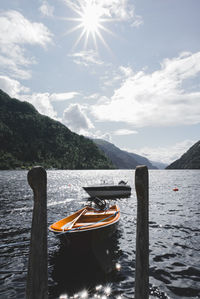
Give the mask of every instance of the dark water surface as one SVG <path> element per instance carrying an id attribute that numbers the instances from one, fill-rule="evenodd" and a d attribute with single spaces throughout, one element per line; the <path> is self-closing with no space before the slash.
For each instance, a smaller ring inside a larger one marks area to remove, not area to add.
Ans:
<path id="1" fill-rule="evenodd" d="M 134 186 L 134 178 L 135 174 L 133 170 L 63 171 L 47 171 L 48 183 L 48 225 L 62 218 L 86 204 L 87 195 L 81 186 L 106 180 L 112 180 L 116 183 L 122 179 L 128 181 L 132 187 L 132 196 L 118 201 L 122 213 L 118 229 L 109 243 L 99 243 L 95 245 L 92 252 L 84 253 L 81 248 L 75 252 L 71 252 L 57 240 L 51 232 L 48 233 L 49 261 L 49 298 L 70 298 L 134 298 L 136 212 L 136 196 Z M 150 221 L 150 298 L 200 298 L 200 170 L 195 170 L 149 170 Z M 27 182 L 27 171 L 0 171 L 0 241 L 0 298 L 25 298 L 26 277 L 33 203 L 33 194 Z M 173 187 L 179 187 L 178 193 L 173 191 Z"/>

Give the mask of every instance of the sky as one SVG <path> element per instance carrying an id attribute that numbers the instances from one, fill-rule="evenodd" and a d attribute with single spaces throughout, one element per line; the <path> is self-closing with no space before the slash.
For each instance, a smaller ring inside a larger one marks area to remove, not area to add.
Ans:
<path id="1" fill-rule="evenodd" d="M 74 132 L 88 137 L 105 139 L 121 149 L 144 156 L 150 160 L 169 164 L 177 159 L 199 140 L 200 119 L 200 0 L 58 0 L 9 0 L 1 2 L 0 10 L 0 88 L 12 97 L 32 103 L 39 112 L 61 122 Z"/>

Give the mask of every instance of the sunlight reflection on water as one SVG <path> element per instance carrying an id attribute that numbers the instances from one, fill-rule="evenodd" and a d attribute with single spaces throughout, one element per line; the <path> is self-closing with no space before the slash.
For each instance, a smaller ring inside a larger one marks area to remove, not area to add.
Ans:
<path id="1" fill-rule="evenodd" d="M 87 199 L 87 195 L 82 186 L 96 183 L 104 179 L 112 180 L 116 183 L 122 179 L 128 181 L 132 188 L 131 198 L 118 200 L 121 212 L 120 225 L 109 250 L 110 264 L 108 259 L 104 265 L 99 264 L 98 256 L 94 257 L 88 256 L 86 262 L 75 254 L 77 268 L 71 277 L 78 279 L 74 282 L 69 280 L 69 265 L 74 263 L 54 235 L 49 233 L 48 237 L 49 255 L 49 299 L 62 298 L 85 298 L 87 292 L 88 298 L 134 298 L 135 252 L 136 215 L 137 202 L 134 187 L 134 170 L 129 170 L 53 171 L 47 171 L 48 179 L 48 225 L 82 207 Z M 200 298 L 199 284 L 200 278 L 200 261 L 199 252 L 200 236 L 199 232 L 200 222 L 200 203 L 199 199 L 200 189 L 200 171 L 186 170 L 179 171 L 165 170 L 149 170 L 150 224 L 150 298 Z M 1 246 L 0 283 L 0 297 L 20 299 L 25 297 L 26 276 L 33 202 L 32 197 L 32 192 L 27 182 L 27 171 L 0 171 L 0 203 L 1 207 L 0 214 L 0 228 Z M 174 187 L 179 188 L 177 192 L 172 191 Z M 112 272 L 105 273 L 106 269 Z"/>

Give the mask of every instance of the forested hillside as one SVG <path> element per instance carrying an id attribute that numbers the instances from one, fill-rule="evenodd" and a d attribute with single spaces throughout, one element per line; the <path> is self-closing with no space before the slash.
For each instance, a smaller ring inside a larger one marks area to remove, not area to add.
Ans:
<path id="1" fill-rule="evenodd" d="M 199 141 L 196 143 L 185 153 L 177 160 L 173 162 L 173 163 L 166 167 L 166 169 L 200 169 L 200 141 Z"/>
<path id="2" fill-rule="evenodd" d="M 157 169 L 157 167 L 153 166 L 151 162 L 146 158 L 142 156 L 132 153 L 122 150 L 111 143 L 107 141 L 100 139 L 94 139 L 94 141 L 97 145 L 106 155 L 112 162 L 116 168 L 121 169 L 134 169 L 139 165 L 145 165 L 150 169 Z"/>
<path id="3" fill-rule="evenodd" d="M 0 90 L 0 169 L 5 169 L 28 168 L 34 165 L 41 165 L 46 168 L 69 169 L 101 169 L 114 168 L 112 164 L 93 142 L 93 141 L 72 132 L 65 126 L 59 122 L 52 119 L 46 116 L 39 114 L 37 110 L 29 103 L 10 98 L 7 94 Z"/>

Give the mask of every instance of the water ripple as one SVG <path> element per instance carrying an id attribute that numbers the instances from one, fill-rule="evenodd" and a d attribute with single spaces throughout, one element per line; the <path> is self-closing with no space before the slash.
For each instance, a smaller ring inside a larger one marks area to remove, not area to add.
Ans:
<path id="1" fill-rule="evenodd" d="M 126 170 L 54 171 L 47 171 L 48 183 L 48 225 L 58 219 L 62 218 L 80 208 L 87 202 L 87 195 L 82 186 L 109 179 L 117 182 L 122 179 L 129 181 L 132 187 L 132 196 L 118 201 L 121 212 L 120 224 L 116 233 L 110 241 L 109 247 L 104 250 L 102 244 L 90 255 L 80 253 L 69 253 L 51 233 L 48 234 L 49 260 L 49 299 L 59 298 L 61 294 L 70 295 L 72 299 L 76 293 L 79 298 L 87 293 L 88 298 L 108 298 L 112 299 L 134 298 L 136 218 L 137 201 L 134 186 L 134 170 Z M 150 275 L 149 282 L 150 298 L 174 299 L 187 298 L 200 298 L 200 217 L 200 204 L 199 200 L 200 188 L 200 171 L 187 170 L 179 171 L 171 171 L 151 170 L 149 174 L 149 211 Z M 0 252 L 1 256 L 0 265 L 0 298 L 11 298 L 20 299 L 25 297 L 26 277 L 27 269 L 33 205 L 33 194 L 27 182 L 27 171 L 0 171 L 0 235 L 1 241 Z M 102 259 L 103 252 L 110 252 L 106 259 Z M 179 188 L 179 192 L 173 192 L 174 185 Z M 67 271 L 73 268 L 72 272 Z M 100 290 L 96 288 L 102 286 Z"/>

